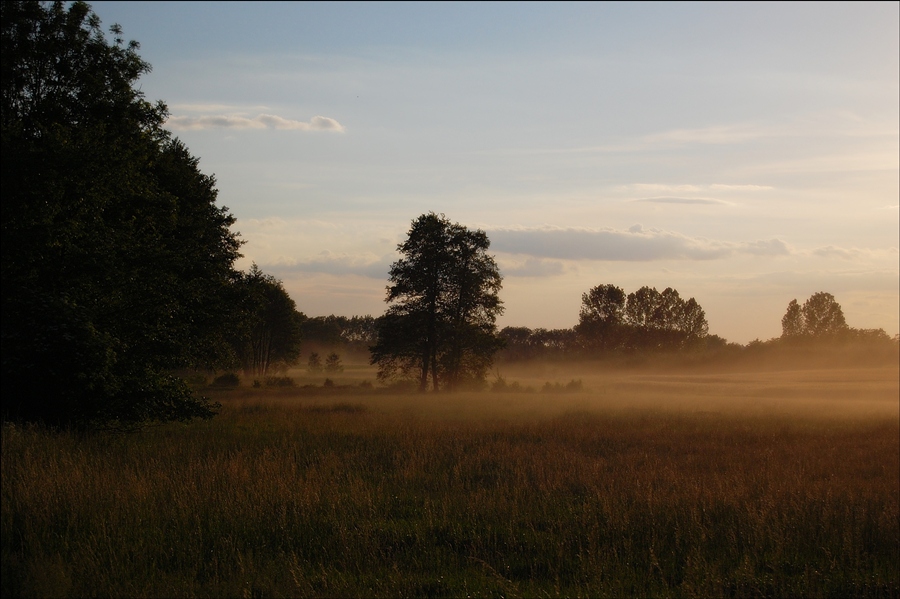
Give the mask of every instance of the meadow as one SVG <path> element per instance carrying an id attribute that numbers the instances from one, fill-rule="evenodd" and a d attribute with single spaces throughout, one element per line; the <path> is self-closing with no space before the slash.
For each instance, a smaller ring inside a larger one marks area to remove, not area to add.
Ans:
<path id="1" fill-rule="evenodd" d="M 900 371 L 895 363 L 882 367 L 728 372 L 599 369 L 594 365 L 533 365 L 503 370 L 507 391 L 417 395 L 358 385 L 373 374 L 364 367 L 349 368 L 325 388 L 322 379 L 294 372 L 296 387 L 209 389 L 223 408 L 212 421 L 156 427 L 128 435 L 62 433 L 5 425 L 2 432 L 2 591 L 3 597 L 625 597 L 899 597 L 900 589 Z"/>

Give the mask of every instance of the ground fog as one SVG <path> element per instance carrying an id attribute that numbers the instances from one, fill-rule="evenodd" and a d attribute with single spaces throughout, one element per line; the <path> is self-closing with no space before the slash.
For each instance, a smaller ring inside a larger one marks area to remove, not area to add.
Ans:
<path id="1" fill-rule="evenodd" d="M 571 596 L 760 597 L 777 596 L 896 597 L 900 592 L 900 387 L 898 367 L 717 371 L 608 368 L 598 364 L 556 364 L 502 367 L 493 376 L 494 390 L 453 394 L 402 393 L 372 385 L 374 372 L 365 365 L 350 365 L 329 379 L 300 371 L 288 372 L 293 384 L 205 388 L 222 405 L 221 414 L 209 422 L 156 427 L 131 435 L 76 435 L 6 425 L 2 433 L 2 596 L 43 597 L 136 596 L 408 597 Z"/>

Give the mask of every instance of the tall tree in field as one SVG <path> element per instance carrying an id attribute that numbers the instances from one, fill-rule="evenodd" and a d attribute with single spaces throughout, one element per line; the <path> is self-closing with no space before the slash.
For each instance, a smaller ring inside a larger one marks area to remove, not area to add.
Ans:
<path id="1" fill-rule="evenodd" d="M 197 159 L 164 129 L 166 106 L 147 102 L 135 83 L 151 67 L 137 55 L 138 43 L 124 44 L 119 26 L 111 27 L 112 41 L 108 41 L 98 18 L 85 2 L 1 2 L 2 126 L 2 373 L 3 418 L 80 426 L 134 427 L 149 421 L 184 420 L 213 415 L 212 406 L 203 398 L 195 397 L 183 382 L 169 374 L 174 368 L 216 365 L 230 356 L 225 337 L 232 311 L 226 302 L 241 241 L 229 230 L 235 219 L 216 203 L 215 179 L 199 172 Z"/>
<path id="2" fill-rule="evenodd" d="M 386 301 L 392 304 L 379 321 L 378 340 L 372 348 L 372 363 L 379 365 L 379 377 L 383 380 L 399 375 L 408 376 L 417 374 L 419 390 L 427 390 L 430 378 L 432 390 L 452 389 L 466 383 L 483 381 L 495 353 L 503 344 L 496 330 L 496 318 L 503 310 L 499 295 L 502 279 L 493 257 L 487 254 L 490 243 L 484 231 L 473 231 L 440 215 L 429 213 L 414 219 L 406 241 L 397 247 L 403 257 L 392 265 Z"/>

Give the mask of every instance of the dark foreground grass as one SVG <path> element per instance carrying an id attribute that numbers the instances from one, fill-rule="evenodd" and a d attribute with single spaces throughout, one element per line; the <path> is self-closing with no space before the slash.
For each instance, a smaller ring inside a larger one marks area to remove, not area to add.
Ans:
<path id="1" fill-rule="evenodd" d="M 900 594 L 900 522 L 900 428 L 895 418 L 824 419 L 677 413 L 574 413 L 515 421 L 419 418 L 399 412 L 338 402 L 305 409 L 286 401 L 267 404 L 226 400 L 222 415 L 208 423 L 158 428 L 127 436 L 80 437 L 6 426 L 2 434 L 2 597 L 166 597 L 465 596 L 896 597 Z"/>

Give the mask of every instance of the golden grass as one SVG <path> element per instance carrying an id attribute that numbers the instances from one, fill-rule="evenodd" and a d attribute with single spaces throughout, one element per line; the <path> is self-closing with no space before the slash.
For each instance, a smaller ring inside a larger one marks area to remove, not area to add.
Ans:
<path id="1" fill-rule="evenodd" d="M 527 387 L 579 377 L 585 389 L 577 393 L 477 393 L 419 396 L 360 391 L 308 392 L 296 389 L 239 389 L 220 393 L 223 413 L 211 422 L 158 428 L 127 436 L 79 436 L 6 426 L 2 436 L 2 596 L 677 596 L 897 596 L 900 591 L 900 434 L 898 369 L 692 374 L 608 373 L 584 365 L 572 370 L 531 370 L 503 374 Z M 337 384 L 366 378 L 362 368 Z"/>

